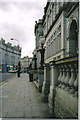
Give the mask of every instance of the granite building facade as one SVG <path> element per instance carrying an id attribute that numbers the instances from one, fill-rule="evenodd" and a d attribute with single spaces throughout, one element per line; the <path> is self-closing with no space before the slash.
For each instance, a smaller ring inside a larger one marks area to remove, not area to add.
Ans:
<path id="1" fill-rule="evenodd" d="M 78 110 L 78 75 L 78 45 L 79 33 L 78 35 L 79 27 L 78 29 L 79 23 L 79 10 L 78 3 L 76 2 L 66 2 L 62 3 L 56 2 L 54 3 L 47 3 L 45 10 L 45 15 L 43 20 L 43 24 L 44 26 L 46 21 L 47 23 L 47 32 L 44 33 L 45 37 L 45 45 L 44 43 L 45 51 L 45 62 L 44 70 L 46 74 L 44 74 L 43 95 L 44 101 L 48 101 L 49 103 L 50 113 L 55 115 L 56 118 L 77 118 Z M 70 113 L 67 115 L 68 111 Z M 53 13 L 52 15 L 52 11 L 54 11 Z M 47 74 L 48 72 L 48 76 Z M 70 102 L 71 100 L 71 104 Z M 73 110 L 73 114 L 72 112 Z"/>
<path id="2" fill-rule="evenodd" d="M 0 43 L 0 66 L 2 70 L 3 68 L 3 73 L 5 68 L 5 72 L 8 71 L 8 67 L 13 66 L 15 66 L 15 68 L 18 64 L 18 62 L 21 58 L 21 50 L 20 46 L 12 46 L 11 43 L 5 43 L 5 40 L 1 38 Z"/>
<path id="3" fill-rule="evenodd" d="M 79 2 L 74 2 L 65 1 L 61 2 L 54 0 L 54 2 L 47 2 L 46 6 L 44 9 L 44 15 L 42 18 L 41 28 L 39 28 L 39 23 L 36 23 L 35 25 L 36 31 L 35 29 L 36 43 L 38 43 L 40 47 L 42 43 L 43 45 L 43 50 L 44 56 L 43 58 L 41 57 L 40 58 L 36 57 L 37 56 L 39 55 L 37 48 L 37 45 L 34 53 L 35 57 L 34 62 L 36 65 L 36 70 L 35 75 L 33 80 L 34 80 L 37 82 L 38 79 L 38 86 L 41 84 L 41 91 L 43 95 L 42 99 L 43 99 L 44 102 L 48 102 L 49 108 L 49 110 L 53 117 L 58 118 L 78 118 L 78 51 L 79 31 Z M 38 67 L 39 63 L 37 62 L 42 61 L 42 59 L 44 60 L 42 64 L 43 68 L 44 69 L 39 69 Z M 39 34 L 41 33 L 40 31 L 42 27 L 43 34 Z M 40 71 L 42 72 L 42 77 L 41 74 L 39 78 L 39 75 Z M 44 42 L 40 42 L 41 39 L 39 38 L 43 38 L 42 41 Z M 40 56 L 42 55 L 42 51 L 40 54 Z M 44 51 L 45 48 L 45 53 Z"/>
<path id="4" fill-rule="evenodd" d="M 43 68 L 44 58 L 44 51 L 43 46 L 44 42 L 43 29 L 43 23 L 42 25 L 43 21 L 42 19 L 39 19 L 38 23 L 36 20 L 35 27 L 35 31 L 34 29 L 35 37 L 35 44 L 36 42 L 35 50 L 33 52 L 32 69 L 33 69 L 32 73 L 33 71 L 33 80 L 38 88 L 39 92 L 42 92 L 42 89 L 44 77 L 44 72 Z"/>

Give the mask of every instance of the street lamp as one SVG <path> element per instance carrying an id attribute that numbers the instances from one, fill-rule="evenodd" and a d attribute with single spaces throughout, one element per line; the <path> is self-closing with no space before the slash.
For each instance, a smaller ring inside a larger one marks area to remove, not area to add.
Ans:
<path id="1" fill-rule="evenodd" d="M 45 38 L 41 36 L 40 38 L 40 42 L 39 42 L 41 45 L 44 44 L 45 40 Z"/>
<path id="2" fill-rule="evenodd" d="M 16 39 L 11 38 L 11 40 L 14 40 L 18 42 L 18 69 L 17 74 L 18 72 L 17 76 L 20 77 L 20 67 L 21 69 L 20 65 L 19 56 L 19 41 Z"/>
<path id="3" fill-rule="evenodd" d="M 10 39 L 13 40 L 14 40 L 18 42 L 18 46 L 19 44 L 19 40 L 12 38 Z"/>
<path id="4" fill-rule="evenodd" d="M 19 40 L 12 38 L 10 39 L 13 40 L 14 40 L 18 42 L 18 47 L 19 45 Z M 19 60 L 19 46 L 18 48 L 18 62 Z"/>

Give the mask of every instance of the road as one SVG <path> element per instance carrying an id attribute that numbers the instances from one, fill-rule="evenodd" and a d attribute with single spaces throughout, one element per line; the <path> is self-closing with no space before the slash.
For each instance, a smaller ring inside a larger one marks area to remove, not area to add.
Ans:
<path id="1" fill-rule="evenodd" d="M 6 80 L 12 76 L 16 74 L 14 73 L 0 73 L 0 82 L 2 82 Z"/>

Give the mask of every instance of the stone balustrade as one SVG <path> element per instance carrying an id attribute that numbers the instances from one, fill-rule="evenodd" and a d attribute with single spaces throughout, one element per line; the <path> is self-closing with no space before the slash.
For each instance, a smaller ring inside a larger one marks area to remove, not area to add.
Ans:
<path id="1" fill-rule="evenodd" d="M 55 90 L 56 92 L 55 96 L 53 96 L 54 103 L 53 105 L 54 105 L 52 110 L 54 113 L 55 117 L 62 118 L 77 118 L 78 116 L 78 56 L 74 56 L 76 57 L 68 57 L 61 60 L 56 61 L 55 64 L 57 71 L 59 74 L 56 80 L 56 82 L 58 82 L 55 87 L 57 89 Z M 53 77 L 53 81 L 55 82 L 55 80 Z M 58 66 L 58 70 L 57 68 Z M 49 102 L 50 104 L 50 101 Z"/>
<path id="2" fill-rule="evenodd" d="M 70 94 L 74 94 L 72 95 L 76 97 L 78 96 L 77 92 L 78 94 L 78 66 L 77 62 L 70 62 L 72 63 L 68 62 L 70 63 L 67 62 L 66 64 L 60 64 L 58 65 L 59 71 L 58 83 L 58 87 L 65 90 L 66 91 Z"/>

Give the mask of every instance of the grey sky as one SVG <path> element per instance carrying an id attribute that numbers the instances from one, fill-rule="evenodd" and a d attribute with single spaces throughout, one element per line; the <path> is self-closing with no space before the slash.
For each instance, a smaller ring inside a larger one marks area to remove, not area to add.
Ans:
<path id="1" fill-rule="evenodd" d="M 36 0 L 38 1 L 34 0 L 28 0 L 30 1 L 26 0 L 22 1 L 23 0 L 18 1 L 20 0 L 14 0 L 14 2 L 10 0 L 5 2 L 5 0 L 2 0 L 2 2 L 0 2 L 0 38 L 4 38 L 6 42 L 9 42 L 13 44 L 13 45 L 16 44 L 16 45 L 18 44 L 16 40 L 12 41 L 9 39 L 12 38 L 19 40 L 20 45 L 22 48 L 22 57 L 28 55 L 28 56 L 32 56 L 32 53 L 35 47 L 35 42 L 34 29 L 35 21 L 42 18 L 44 12 L 44 8 L 46 4 L 46 0 Z"/>

